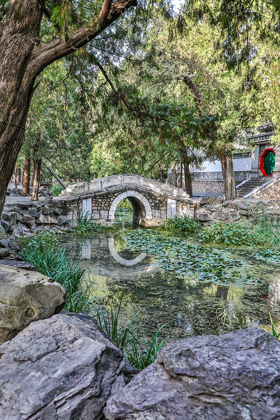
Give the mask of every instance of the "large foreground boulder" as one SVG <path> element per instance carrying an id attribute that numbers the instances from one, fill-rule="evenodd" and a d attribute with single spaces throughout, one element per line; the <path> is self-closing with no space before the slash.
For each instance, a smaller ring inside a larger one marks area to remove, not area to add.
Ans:
<path id="1" fill-rule="evenodd" d="M 102 411 L 107 399 L 125 385 L 125 380 L 122 372 L 124 363 L 121 351 L 112 344 L 98 328 L 93 320 L 88 317 L 61 313 L 48 319 L 34 322 L 10 341 L 0 346 L 0 420 L 21 420 L 25 419 L 34 420 L 93 420 L 103 418 Z"/>
<path id="2" fill-rule="evenodd" d="M 202 336 L 181 341 L 164 347 L 160 352 L 157 361 L 139 374 L 120 392 L 114 395 L 108 402 L 105 411 L 106 419 L 139 420 L 271 420 L 280 419 L 280 343 L 268 333 L 256 328 L 252 328 L 220 336 Z"/>
<path id="3" fill-rule="evenodd" d="M 64 305 L 65 291 L 62 286 L 42 274 L 31 271 L 15 268 L 10 266 L 0 265 L 0 344 L 13 338 L 18 332 L 22 330 L 33 321 L 41 319 L 47 318 L 60 311 Z"/>

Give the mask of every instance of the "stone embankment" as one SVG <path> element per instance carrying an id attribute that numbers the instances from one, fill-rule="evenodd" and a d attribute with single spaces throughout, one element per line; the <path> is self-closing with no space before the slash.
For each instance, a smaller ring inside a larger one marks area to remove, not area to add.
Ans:
<path id="1" fill-rule="evenodd" d="M 210 197 L 208 198 L 201 199 L 197 206 L 194 217 L 199 221 L 213 223 L 218 221 L 227 222 L 250 219 L 256 219 L 263 216 L 271 216 L 280 218 L 280 200 L 261 200 L 239 199 L 232 201 L 226 201 L 220 198 Z"/>
<path id="2" fill-rule="evenodd" d="M 98 327 L 93 319 L 88 316 L 74 314 L 64 311 L 54 314 L 61 309 L 65 294 L 60 286 L 38 273 L 1 266 L 0 297 L 1 325 L 12 325 L 11 334 L 7 334 L 5 328 L 0 331 L 2 342 L 0 346 L 0 420 L 50 420 L 99 420 L 103 419 L 116 420 L 178 420 L 193 419 L 214 420 L 259 419 L 274 420 L 280 417 L 280 392 L 279 383 L 280 361 L 280 342 L 270 334 L 257 328 L 252 328 L 218 336 L 204 336 L 186 339 L 163 347 L 154 363 L 134 377 L 129 384 L 126 374 L 127 364 L 121 352 Z"/>
<path id="3" fill-rule="evenodd" d="M 43 230 L 48 230 L 56 232 L 62 232 L 68 229 L 71 222 L 77 218 L 77 212 L 78 205 L 77 200 L 58 200 L 46 198 L 36 202 L 32 202 L 29 198 L 18 197 L 13 199 L 12 201 L 6 202 L 0 223 L 0 261 L 4 260 L 7 265 L 10 260 L 15 260 L 19 259 L 15 252 L 19 251 L 18 239 Z M 23 265 L 19 263 L 16 265 L 20 266 Z"/>

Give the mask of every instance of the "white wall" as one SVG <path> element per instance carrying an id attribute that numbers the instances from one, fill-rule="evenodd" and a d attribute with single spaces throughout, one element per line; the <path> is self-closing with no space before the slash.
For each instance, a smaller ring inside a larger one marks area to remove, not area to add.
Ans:
<path id="1" fill-rule="evenodd" d="M 222 170 L 220 161 L 218 160 L 212 161 L 206 160 L 198 167 L 192 166 L 191 169 L 192 172 L 221 172 Z M 233 159 L 234 171 L 251 171 L 252 163 L 252 158 L 250 157 L 246 157 L 242 158 L 237 158 Z"/>

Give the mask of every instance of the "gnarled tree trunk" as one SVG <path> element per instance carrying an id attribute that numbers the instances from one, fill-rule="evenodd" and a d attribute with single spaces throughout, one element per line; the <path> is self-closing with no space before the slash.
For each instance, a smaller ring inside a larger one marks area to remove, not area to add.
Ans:
<path id="1" fill-rule="evenodd" d="M 234 200 L 236 197 L 236 185 L 235 181 L 232 156 L 230 156 L 223 152 L 220 152 L 219 157 L 221 162 L 223 179 L 225 196 L 226 200 Z"/>
<path id="2" fill-rule="evenodd" d="M 23 196 L 27 197 L 28 195 L 29 197 L 30 183 L 30 159 L 29 157 L 25 157 L 25 162 L 23 172 L 23 180 L 22 182 Z"/>
<path id="3" fill-rule="evenodd" d="M 46 0 L 10 0 L 8 10 L 4 17 L 0 15 L 0 35 L 0 216 L 1 216 L 4 204 L 7 187 L 13 172 L 18 154 L 23 142 L 26 119 L 34 89 L 35 80 L 38 74 L 48 65 L 62 57 L 70 54 L 86 44 L 122 15 L 130 7 L 137 4 L 135 0 L 119 0 L 115 2 L 111 0 L 104 0 L 100 13 L 92 17 L 92 21 L 87 24 L 81 23 L 81 27 L 69 33 L 68 37 L 62 36 L 54 39 L 47 43 L 43 42 L 40 36 L 40 29 L 43 13 L 48 17 L 53 12 L 46 13 L 45 6 Z M 55 3 L 49 2 L 48 7 L 54 7 Z"/>
<path id="4" fill-rule="evenodd" d="M 41 171 L 42 159 L 41 157 L 35 160 L 34 161 L 34 174 L 33 187 L 31 200 L 34 201 L 38 201 L 38 195 L 41 182 Z"/>

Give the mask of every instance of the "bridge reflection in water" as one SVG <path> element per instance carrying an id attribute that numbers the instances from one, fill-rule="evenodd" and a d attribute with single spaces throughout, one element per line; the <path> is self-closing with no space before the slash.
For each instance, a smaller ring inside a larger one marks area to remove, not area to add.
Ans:
<path id="1" fill-rule="evenodd" d="M 144 253 L 132 251 L 120 236 L 101 234 L 89 239 L 74 238 L 69 247 L 76 248 L 78 258 L 89 272 L 89 280 L 91 284 L 92 296 L 116 306 L 124 289 L 125 291 L 121 318 L 124 322 L 131 319 L 139 309 L 142 315 L 141 328 L 144 337 L 148 337 L 162 325 L 168 322 L 168 326 L 162 333 L 167 342 L 193 335 L 210 334 L 220 334 L 231 329 L 235 329 L 252 325 L 260 326 L 270 331 L 270 312 L 279 330 L 280 310 L 280 272 L 271 274 L 271 267 L 259 265 L 255 278 L 260 280 L 247 286 L 239 282 L 226 285 L 221 285 L 209 282 L 197 281 L 191 277 L 183 278 L 171 272 L 167 272 L 155 265 L 150 256 Z M 253 269 L 250 254 L 246 260 L 249 270 Z"/>
<path id="2" fill-rule="evenodd" d="M 117 251 L 115 244 L 115 239 L 113 235 L 109 236 L 103 236 L 93 239 L 86 239 L 81 242 L 80 255 L 81 259 L 90 263 L 86 265 L 91 274 L 99 275 L 119 280 L 119 279 L 130 280 L 137 279 L 142 276 L 151 274 L 162 270 L 151 263 L 146 253 L 141 253 L 137 255 L 133 252 L 127 250 L 120 252 Z M 129 268 L 133 268 L 133 270 L 128 270 Z"/>

